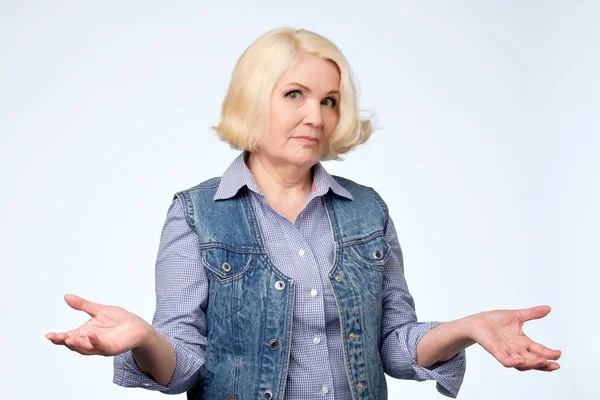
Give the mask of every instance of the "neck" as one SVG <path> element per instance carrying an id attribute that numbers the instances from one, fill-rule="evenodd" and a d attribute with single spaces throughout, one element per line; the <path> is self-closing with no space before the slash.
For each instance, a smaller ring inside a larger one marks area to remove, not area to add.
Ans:
<path id="1" fill-rule="evenodd" d="M 260 152 L 252 152 L 249 157 L 246 163 L 256 182 L 259 188 L 266 198 L 274 200 L 278 203 L 281 199 L 298 198 L 306 198 L 312 189 L 313 178 L 312 173 L 312 166 L 306 167 L 301 167 L 284 163 L 279 163 L 262 156 Z"/>

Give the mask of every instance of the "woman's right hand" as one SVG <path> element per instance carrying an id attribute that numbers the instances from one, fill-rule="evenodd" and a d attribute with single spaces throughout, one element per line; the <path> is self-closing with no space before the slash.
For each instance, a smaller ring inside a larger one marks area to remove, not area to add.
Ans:
<path id="1" fill-rule="evenodd" d="M 151 325 L 138 316 L 120 307 L 94 303 L 72 294 L 67 294 L 64 298 L 67 304 L 74 309 L 87 312 L 92 318 L 78 328 L 64 333 L 47 333 L 46 338 L 57 345 L 63 345 L 76 352 L 86 355 L 95 355 L 114 356 L 136 348 L 144 347 L 153 329 Z"/>

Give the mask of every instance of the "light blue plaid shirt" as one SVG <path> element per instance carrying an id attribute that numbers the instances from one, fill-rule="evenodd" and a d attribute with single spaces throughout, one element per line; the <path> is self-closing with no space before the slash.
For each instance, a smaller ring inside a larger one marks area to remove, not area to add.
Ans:
<path id="1" fill-rule="evenodd" d="M 305 207 L 293 223 L 273 210 L 266 201 L 245 163 L 246 152 L 237 157 L 222 177 L 215 199 L 231 198 L 243 185 L 248 187 L 261 229 L 265 236 L 265 244 L 268 255 L 281 272 L 298 283 L 294 306 L 292 343 L 286 390 L 286 399 L 350 399 L 351 395 L 345 370 L 337 305 L 331 288 L 328 284 L 327 275 L 333 263 L 334 241 L 322 197 L 330 190 L 341 196 L 352 197 L 319 163 L 314 167 L 313 190 L 308 197 Z M 187 225 L 180 200 L 175 199 L 170 206 L 163 229 L 156 264 L 156 286 L 157 306 L 152 325 L 173 345 L 177 360 L 176 370 L 169 386 L 162 386 L 140 371 L 130 351 L 114 358 L 114 383 L 128 387 L 142 387 L 167 393 L 182 393 L 194 386 L 198 379 L 207 343 L 205 312 L 207 306 L 208 292 L 207 272 L 201 264 L 198 237 Z M 456 397 L 462 383 L 466 367 L 465 351 L 460 352 L 451 359 L 428 368 L 416 365 L 416 348 L 420 339 L 439 322 L 417 322 L 414 302 L 405 281 L 402 253 L 391 217 L 387 224 L 385 238 L 391 250 L 384 271 L 382 299 L 381 356 L 385 372 L 396 379 L 436 380 L 438 392 L 450 397 Z M 164 301 L 161 293 L 180 293 L 177 303 Z"/>

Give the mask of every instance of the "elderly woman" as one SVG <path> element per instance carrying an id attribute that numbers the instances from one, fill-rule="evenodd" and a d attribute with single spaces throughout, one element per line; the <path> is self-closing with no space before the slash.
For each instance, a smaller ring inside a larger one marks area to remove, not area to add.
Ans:
<path id="1" fill-rule="evenodd" d="M 129 387 L 142 387 L 167 393 L 184 393 L 193 399 L 387 399 L 385 374 L 400 379 L 435 380 L 440 393 L 456 398 L 465 373 L 465 348 L 478 342 L 504 366 L 524 370 L 556 371 L 560 352 L 531 341 L 521 330 L 524 321 L 545 317 L 550 307 L 483 312 L 450 322 L 418 322 L 413 301 L 405 281 L 401 248 L 385 201 L 371 188 L 327 173 L 319 161 L 336 159 L 368 139 L 371 133 L 370 123 L 359 118 L 355 87 L 347 61 L 335 45 L 323 37 L 305 30 L 277 29 L 262 35 L 243 53 L 236 66 L 223 106 L 220 124 L 215 129 L 226 142 L 243 151 L 220 178 L 213 178 L 175 194 L 164 225 L 156 266 L 157 306 L 152 325 L 122 308 L 94 303 L 73 295 L 64 296 L 70 307 L 87 312 L 92 318 L 77 330 L 46 335 L 49 340 L 84 355 L 114 355 L 114 383 Z"/>

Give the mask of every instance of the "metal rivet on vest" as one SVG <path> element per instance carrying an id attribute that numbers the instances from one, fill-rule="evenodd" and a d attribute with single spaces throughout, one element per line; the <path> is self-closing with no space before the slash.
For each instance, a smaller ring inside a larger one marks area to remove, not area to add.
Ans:
<path id="1" fill-rule="evenodd" d="M 383 258 L 383 254 L 380 250 L 376 250 L 373 254 L 373 257 L 378 260 L 382 259 Z"/>
<path id="2" fill-rule="evenodd" d="M 272 399 L 273 395 L 273 394 L 270 390 L 266 390 L 268 391 L 265 391 L 263 396 L 264 398 L 265 399 L 270 400 L 268 399 Z"/>
<path id="3" fill-rule="evenodd" d="M 277 281 L 274 286 L 276 289 L 280 291 L 284 289 L 285 287 L 285 282 L 281 281 Z"/>
<path id="4" fill-rule="evenodd" d="M 225 272 L 229 272 L 231 269 L 231 267 L 229 263 L 225 262 L 223 262 L 221 268 L 222 266 L 222 268 Z"/>
<path id="5" fill-rule="evenodd" d="M 355 339 L 355 335 L 352 331 L 349 335 L 349 337 L 352 341 L 353 340 Z"/>
<path id="6" fill-rule="evenodd" d="M 358 389 L 361 390 L 365 387 L 363 385 L 362 383 L 358 383 L 357 386 Z"/>
<path id="7" fill-rule="evenodd" d="M 337 275 L 335 278 L 335 279 L 337 282 L 341 282 L 342 279 L 340 275 Z"/>
<path id="8" fill-rule="evenodd" d="M 269 346 L 271 350 L 275 350 L 279 348 L 279 344 L 278 340 L 274 339 L 271 339 L 269 342 Z"/>

